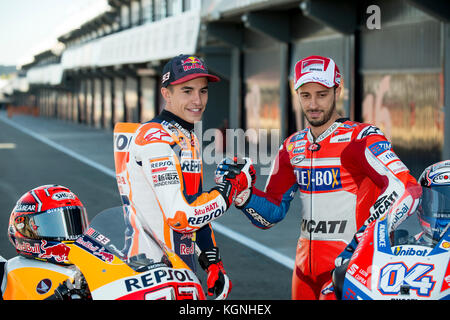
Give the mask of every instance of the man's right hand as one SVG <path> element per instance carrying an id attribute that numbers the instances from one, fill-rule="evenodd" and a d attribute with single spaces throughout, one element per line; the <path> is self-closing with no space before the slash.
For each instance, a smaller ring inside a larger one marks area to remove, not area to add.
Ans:
<path id="1" fill-rule="evenodd" d="M 251 194 L 251 189 L 256 180 L 256 172 L 250 158 L 237 159 L 236 156 L 233 160 L 229 158 L 224 158 L 219 164 L 215 173 L 215 181 L 218 185 L 217 186 L 218 190 L 229 190 L 229 192 L 221 192 L 224 197 L 227 197 L 228 207 L 234 202 L 238 206 L 242 206 L 249 198 Z"/>
<path id="2" fill-rule="evenodd" d="M 237 190 L 237 194 L 239 194 L 243 191 L 252 187 L 256 180 L 256 172 L 250 158 L 245 158 L 239 159 L 236 157 L 232 160 L 229 158 L 224 158 L 219 164 L 216 170 L 215 175 L 215 182 L 218 184 L 227 180 L 231 182 Z"/>

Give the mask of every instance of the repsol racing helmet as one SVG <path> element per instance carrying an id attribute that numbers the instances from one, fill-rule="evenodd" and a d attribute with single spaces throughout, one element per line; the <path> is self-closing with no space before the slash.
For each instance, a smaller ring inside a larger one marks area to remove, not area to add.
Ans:
<path id="1" fill-rule="evenodd" d="M 417 211 L 421 226 L 426 236 L 436 243 L 441 239 L 448 227 L 450 222 L 450 160 L 445 160 L 432 165 L 426 168 L 419 178 L 419 182 L 422 187 L 422 194 L 421 203 Z"/>
<path id="2" fill-rule="evenodd" d="M 70 249 L 66 244 L 72 242 L 84 232 L 87 226 L 88 222 L 86 211 L 79 198 L 66 187 L 59 185 L 43 185 L 29 191 L 22 195 L 11 212 L 8 229 L 8 235 L 18 254 L 27 257 L 54 263 L 64 264 L 68 263 L 68 254 Z"/>

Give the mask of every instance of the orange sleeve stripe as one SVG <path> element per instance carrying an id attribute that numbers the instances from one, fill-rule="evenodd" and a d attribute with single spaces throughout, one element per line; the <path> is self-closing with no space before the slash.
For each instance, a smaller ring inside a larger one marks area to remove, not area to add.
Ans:
<path id="1" fill-rule="evenodd" d="M 215 238 L 214 231 L 211 224 L 209 224 L 209 225 L 211 229 L 211 238 L 214 245 L 215 246 L 217 246 Z"/>
<path id="2" fill-rule="evenodd" d="M 186 213 L 183 211 L 179 211 L 181 210 L 177 211 L 176 212 L 173 218 L 171 218 L 167 219 L 167 222 L 173 229 L 178 230 L 181 232 L 186 229 L 189 225 L 187 219 Z"/>
<path id="3" fill-rule="evenodd" d="M 191 206 L 200 206 L 205 204 L 216 199 L 220 194 L 217 190 L 211 190 L 213 191 L 203 193 L 194 201 L 189 205 Z"/>
<path id="4" fill-rule="evenodd" d="M 114 155 L 116 174 L 119 174 L 125 171 L 126 171 L 126 163 L 128 158 L 129 152 L 114 152 Z"/>
<path id="5" fill-rule="evenodd" d="M 139 123 L 122 122 L 118 122 L 115 124 L 114 131 L 116 133 L 134 133 L 141 124 Z"/>
<path id="6" fill-rule="evenodd" d="M 171 238 L 171 229 L 168 224 L 164 220 L 164 242 L 169 248 L 173 250 Z"/>

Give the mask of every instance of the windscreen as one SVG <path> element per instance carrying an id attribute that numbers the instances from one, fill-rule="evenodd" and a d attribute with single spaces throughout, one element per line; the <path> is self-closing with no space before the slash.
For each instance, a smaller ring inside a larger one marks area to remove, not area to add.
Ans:
<path id="1" fill-rule="evenodd" d="M 150 229 L 140 224 L 138 220 L 133 217 L 127 207 L 115 207 L 103 211 L 96 216 L 92 221 L 86 234 L 95 238 L 96 241 L 100 241 L 105 248 L 129 264 L 148 264 L 161 263 L 168 264 L 169 260 L 159 241 Z"/>

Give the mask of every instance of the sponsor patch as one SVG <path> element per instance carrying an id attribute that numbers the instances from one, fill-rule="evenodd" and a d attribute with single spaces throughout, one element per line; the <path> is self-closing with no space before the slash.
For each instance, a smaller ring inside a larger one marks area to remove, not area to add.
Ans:
<path id="1" fill-rule="evenodd" d="M 392 219 L 392 226 L 391 228 L 395 229 L 399 224 L 400 223 L 405 219 L 410 207 L 410 204 L 404 203 L 402 203 L 401 206 L 399 204 L 398 207 L 395 211 L 395 213 L 391 213 Z"/>
<path id="2" fill-rule="evenodd" d="M 22 242 L 18 242 L 16 239 L 15 242 L 15 248 L 18 250 L 23 252 L 27 254 L 40 254 L 41 252 L 40 244 L 38 243 L 34 243 L 32 244 L 24 241 Z"/>
<path id="3" fill-rule="evenodd" d="M 152 177 L 153 182 L 155 187 L 165 186 L 168 185 L 179 184 L 180 182 L 179 177 L 177 172 L 162 172 L 164 173 L 153 174 Z"/>
<path id="4" fill-rule="evenodd" d="M 380 129 L 374 126 L 368 126 L 361 130 L 357 137 L 357 140 L 360 140 L 370 135 L 379 135 L 384 136 L 384 135 Z"/>
<path id="5" fill-rule="evenodd" d="M 295 172 L 300 189 L 304 191 L 332 191 L 337 190 L 342 188 L 340 173 L 340 167 L 336 167 L 334 168 L 318 168 L 312 169 L 300 168 L 296 168 Z"/>
<path id="6" fill-rule="evenodd" d="M 388 150 L 378 156 L 377 157 L 382 163 L 386 165 L 387 164 L 394 161 L 399 160 L 400 160 L 396 154 L 392 151 L 390 150 Z"/>
<path id="7" fill-rule="evenodd" d="M 225 211 L 224 207 L 223 206 L 214 210 L 210 210 L 210 211 L 197 217 L 192 217 L 188 219 L 188 223 L 193 226 L 202 224 L 209 221 L 214 218 L 220 217 Z"/>
<path id="8" fill-rule="evenodd" d="M 36 207 L 35 204 L 22 204 L 24 203 L 16 205 L 15 210 L 17 212 L 35 212 Z"/>
<path id="9" fill-rule="evenodd" d="M 170 135 L 166 132 L 164 130 L 155 128 L 152 128 L 148 130 L 144 136 L 144 139 L 148 142 L 161 141 L 172 142 L 173 140 Z"/>
<path id="10" fill-rule="evenodd" d="M 292 137 L 289 142 L 294 142 L 300 140 L 304 138 L 306 134 L 306 132 L 301 132 L 297 134 Z"/>
<path id="11" fill-rule="evenodd" d="M 188 160 L 183 160 L 181 163 L 181 169 L 183 172 L 196 173 L 200 173 L 201 171 L 201 160 L 199 159 L 192 159 Z"/>
<path id="12" fill-rule="evenodd" d="M 150 165 L 152 173 L 156 173 L 168 171 L 176 171 L 176 169 L 173 160 L 170 158 L 160 158 L 158 159 L 151 159 L 150 161 Z"/>
<path id="13" fill-rule="evenodd" d="M 190 70 L 193 69 L 199 69 L 206 70 L 201 60 L 193 56 L 191 56 L 183 60 L 181 60 L 182 65 L 185 72 Z"/>
<path id="14" fill-rule="evenodd" d="M 115 132 L 114 137 L 114 152 L 126 152 L 128 151 L 132 141 L 134 134 L 135 133 L 124 133 L 116 134 Z"/>
<path id="15" fill-rule="evenodd" d="M 324 60 L 320 59 L 309 59 L 302 62 L 302 66 L 301 73 L 311 72 L 315 71 L 316 72 L 323 72 L 324 70 Z"/>
<path id="16" fill-rule="evenodd" d="M 450 174 L 446 172 L 442 173 L 440 173 L 436 175 L 432 178 L 432 181 L 437 184 L 446 184 L 450 183 Z"/>
<path id="17" fill-rule="evenodd" d="M 265 219 L 259 214 L 258 214 L 256 210 L 250 207 L 248 208 L 245 209 L 245 210 L 256 222 L 260 223 L 263 227 L 268 228 L 274 225 Z"/>
<path id="18" fill-rule="evenodd" d="M 339 220 L 319 221 L 302 219 L 301 230 L 310 233 L 325 233 L 329 234 L 338 233 L 344 233 L 347 224 L 347 220 Z"/>
<path id="19" fill-rule="evenodd" d="M 398 194 L 394 191 L 388 195 L 384 195 L 378 198 L 373 206 L 373 210 L 371 207 L 371 215 L 367 220 L 365 224 L 367 225 L 371 222 L 378 218 L 383 214 L 389 210 L 394 202 L 398 199 Z"/>
<path id="20" fill-rule="evenodd" d="M 207 214 L 211 212 L 213 210 L 215 210 L 219 208 L 219 206 L 217 202 L 213 202 L 213 203 L 205 205 L 203 208 L 195 209 L 195 215 Z"/>
<path id="21" fill-rule="evenodd" d="M 299 155 L 294 157 L 290 160 L 292 165 L 296 165 L 303 161 L 305 159 L 305 155 Z"/>
<path id="22" fill-rule="evenodd" d="M 380 155 L 381 154 L 390 149 L 391 149 L 391 143 L 387 141 L 379 141 L 369 146 L 369 150 L 376 156 Z"/>
<path id="23" fill-rule="evenodd" d="M 46 240 L 42 240 L 41 242 L 39 258 L 46 259 L 54 259 L 58 262 L 62 262 L 67 260 L 69 252 L 70 252 L 70 247 L 67 246 L 63 243 L 59 243 L 55 245 L 48 244 Z"/>
<path id="24" fill-rule="evenodd" d="M 43 294 L 47 294 L 45 293 L 49 292 L 52 287 L 52 281 L 49 279 L 47 278 L 42 280 L 37 284 L 36 291 L 37 293 L 42 295 Z"/>
<path id="25" fill-rule="evenodd" d="M 351 131 L 344 134 L 334 136 L 330 139 L 330 143 L 338 143 L 347 142 L 351 141 L 351 139 L 353 131 Z"/>
<path id="26" fill-rule="evenodd" d="M 306 140 L 300 140 L 302 141 L 297 141 L 295 144 L 296 149 L 298 147 L 300 147 L 305 146 L 307 142 Z"/>
<path id="27" fill-rule="evenodd" d="M 180 244 L 180 254 L 183 255 L 193 255 L 195 252 L 195 244 L 193 241 L 190 246 L 189 246 L 185 244 L 184 243 Z"/>
<path id="28" fill-rule="evenodd" d="M 190 150 L 181 150 L 180 152 L 180 156 L 181 158 L 192 159 L 193 157 L 192 151 Z"/>
<path id="29" fill-rule="evenodd" d="M 397 246 L 394 251 L 394 255 L 399 256 L 407 256 L 405 255 L 412 256 L 426 256 L 429 252 L 429 250 L 425 249 L 418 249 L 417 247 L 409 246 Z"/>
<path id="30" fill-rule="evenodd" d="M 127 292 L 131 292 L 140 290 L 151 287 L 155 287 L 163 283 L 172 282 L 182 283 L 189 282 L 195 282 L 195 274 L 191 270 L 183 269 L 176 269 L 168 268 L 161 264 L 155 264 L 156 268 L 144 273 L 139 274 L 122 280 L 123 285 Z"/>
<path id="31" fill-rule="evenodd" d="M 74 194 L 70 192 L 66 192 L 62 191 L 63 192 L 58 192 L 52 195 L 52 199 L 55 200 L 60 201 L 70 199 L 75 199 L 75 195 Z"/>
<path id="32" fill-rule="evenodd" d="M 439 248 L 446 250 L 449 250 L 450 248 L 450 242 L 444 240 L 439 244 Z M 450 276 L 449 277 L 450 279 Z M 450 286 L 450 283 L 449 284 Z"/>
<path id="33" fill-rule="evenodd" d="M 388 168 L 395 174 L 397 174 L 401 172 L 408 171 L 408 168 L 404 165 L 402 161 L 398 160 L 388 165 Z"/>
<path id="34" fill-rule="evenodd" d="M 97 258 L 105 262 L 111 263 L 114 259 L 114 255 L 106 250 L 102 245 L 103 244 L 98 243 L 92 239 L 88 236 L 83 236 L 78 238 L 75 242 L 76 245 L 86 251 L 92 254 Z M 90 228 L 90 234 L 95 236 L 100 234 L 94 230 L 95 229 Z"/>
<path id="35" fill-rule="evenodd" d="M 301 147 L 299 148 L 295 148 L 292 153 L 295 154 L 304 153 L 305 151 L 305 147 Z"/>

